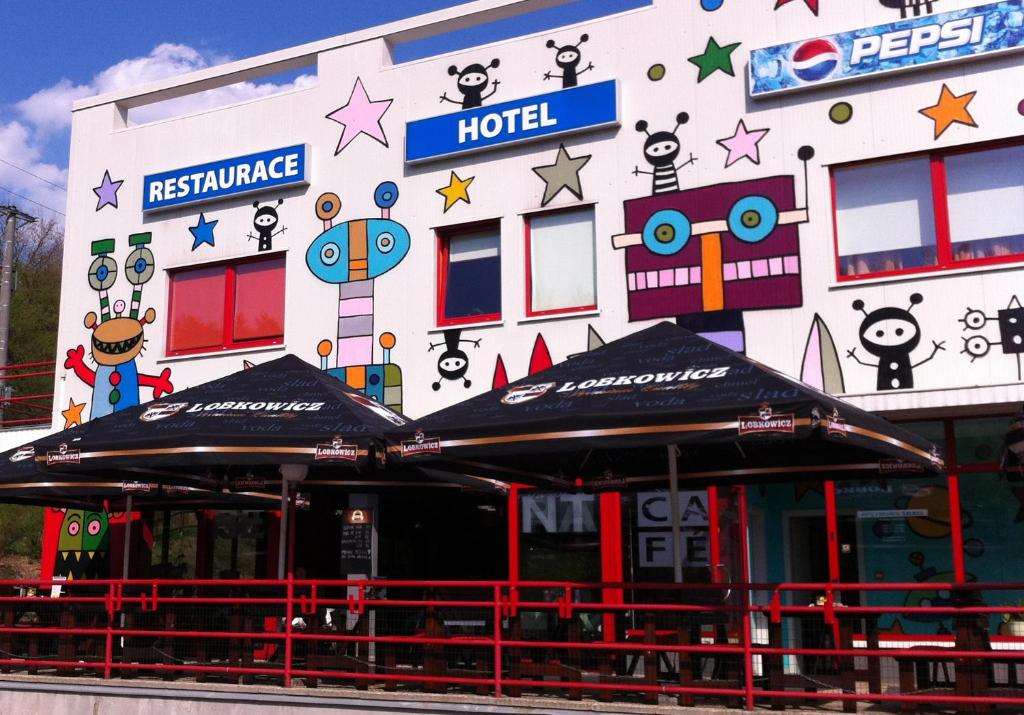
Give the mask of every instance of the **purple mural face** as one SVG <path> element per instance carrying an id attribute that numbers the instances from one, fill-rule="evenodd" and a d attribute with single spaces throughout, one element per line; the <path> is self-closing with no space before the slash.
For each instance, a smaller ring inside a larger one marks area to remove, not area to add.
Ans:
<path id="1" fill-rule="evenodd" d="M 793 176 L 781 176 L 666 193 L 625 201 L 625 234 L 614 238 L 614 246 L 625 249 L 630 321 L 656 319 L 716 311 L 788 308 L 802 305 L 798 224 L 807 220 L 806 209 L 796 209 Z"/>

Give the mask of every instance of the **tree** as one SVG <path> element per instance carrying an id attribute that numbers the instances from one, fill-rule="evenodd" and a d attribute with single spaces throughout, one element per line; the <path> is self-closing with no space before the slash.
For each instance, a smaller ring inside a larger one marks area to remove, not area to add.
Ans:
<path id="1" fill-rule="evenodd" d="M 30 363 L 55 359 L 56 350 L 64 229 L 53 220 L 27 225 L 18 231 L 15 247 L 15 287 L 12 298 L 8 359 L 9 364 Z M 43 508 L 0 503 L 0 578 L 29 578 L 38 576 L 43 528 Z M 29 410 L 10 408 L 6 411 L 10 419 L 47 416 L 52 412 L 53 374 L 10 380 L 15 396 L 47 395 L 32 402 L 46 409 Z M 47 372 L 43 369 L 31 372 Z"/>

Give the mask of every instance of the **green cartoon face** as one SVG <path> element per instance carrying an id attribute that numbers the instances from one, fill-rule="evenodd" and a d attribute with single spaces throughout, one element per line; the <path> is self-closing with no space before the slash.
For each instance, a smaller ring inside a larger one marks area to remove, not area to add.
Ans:
<path id="1" fill-rule="evenodd" d="M 97 552 L 104 552 L 108 550 L 108 515 L 104 512 L 96 512 L 86 511 L 83 521 L 81 550 L 90 554 Z"/>
<path id="2" fill-rule="evenodd" d="M 69 510 L 65 512 L 58 542 L 58 551 L 62 552 L 75 551 L 81 551 L 83 543 L 83 524 L 85 513 L 81 510 Z"/>

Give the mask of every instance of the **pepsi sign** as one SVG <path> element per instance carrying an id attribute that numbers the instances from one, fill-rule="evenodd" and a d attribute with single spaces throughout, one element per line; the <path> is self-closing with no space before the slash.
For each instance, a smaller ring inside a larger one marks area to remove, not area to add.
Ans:
<path id="1" fill-rule="evenodd" d="M 754 97 L 841 81 L 1016 50 L 1024 48 L 1024 29 L 1021 22 L 1024 0 L 1005 0 L 995 3 L 933 15 L 910 18 L 887 24 L 752 50 L 750 57 L 750 94 Z"/>

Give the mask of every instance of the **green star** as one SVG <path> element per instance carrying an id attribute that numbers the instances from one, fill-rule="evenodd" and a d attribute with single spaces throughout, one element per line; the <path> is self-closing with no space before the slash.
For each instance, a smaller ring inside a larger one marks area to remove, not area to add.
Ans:
<path id="1" fill-rule="evenodd" d="M 735 76 L 732 62 L 731 55 L 741 43 L 734 43 L 724 46 L 720 46 L 713 37 L 709 37 L 704 53 L 688 58 L 688 61 L 696 65 L 699 69 L 698 83 L 701 82 L 717 70 L 721 70 L 730 76 Z"/>

